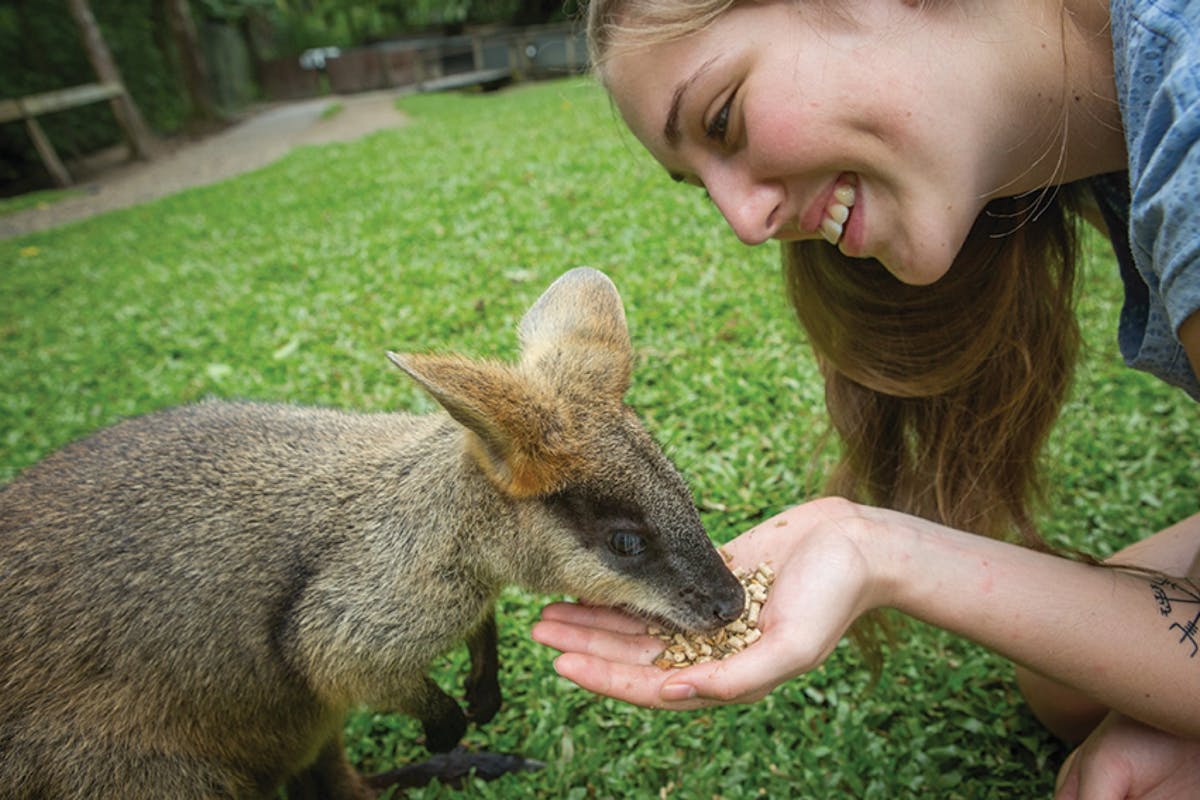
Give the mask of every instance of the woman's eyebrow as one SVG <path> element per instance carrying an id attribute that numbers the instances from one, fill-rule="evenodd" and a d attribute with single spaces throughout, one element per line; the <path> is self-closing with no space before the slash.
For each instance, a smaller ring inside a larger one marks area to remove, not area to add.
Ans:
<path id="1" fill-rule="evenodd" d="M 674 91 L 663 130 L 663 136 L 666 142 L 673 148 L 677 147 L 681 138 L 679 119 L 684 96 L 692 84 L 697 81 L 721 56 L 713 56 L 698 67 L 691 75 L 680 82 L 676 87 Z"/>

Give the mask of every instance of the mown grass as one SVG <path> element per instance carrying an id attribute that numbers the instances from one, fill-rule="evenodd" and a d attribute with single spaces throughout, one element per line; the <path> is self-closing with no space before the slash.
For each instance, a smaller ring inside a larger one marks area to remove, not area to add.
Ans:
<path id="1" fill-rule="evenodd" d="M 31 208 L 44 207 L 68 198 L 81 195 L 83 191 L 79 189 L 56 189 L 36 191 L 7 198 L 0 198 L 0 216 L 16 213 Z"/>
<path id="2" fill-rule="evenodd" d="M 583 263 L 608 271 L 623 293 L 638 358 L 630 399 L 688 477 L 714 540 L 726 541 L 755 522 L 819 491 L 824 408 L 817 370 L 782 299 L 776 249 L 742 247 L 696 191 L 680 190 L 642 153 L 591 81 L 575 79 L 483 95 L 418 96 L 401 102 L 412 124 L 352 143 L 302 149 L 261 172 L 0 245 L 0 482 L 59 445 L 126 416 L 211 395 L 374 409 L 431 409 L 433 404 L 385 362 L 384 349 L 437 349 L 508 358 L 515 356 L 514 325 L 530 302 L 563 270 Z M 917 623 L 907 630 L 873 689 L 854 651 L 841 646 L 822 669 L 786 685 L 755 706 L 690 713 L 654 713 L 595 697 L 554 676 L 551 652 L 527 638 L 544 599 L 512 588 L 503 594 L 500 626 L 505 707 L 491 724 L 468 735 L 469 746 L 524 754 L 548 763 L 541 772 L 414 792 L 412 797 L 670 798 L 1019 798 L 1048 796 L 1063 749 L 1041 730 L 1022 704 L 1006 663 L 973 645 Z M 1200 461 L 1195 407 L 1182 394 L 1121 366 L 1113 342 L 1120 290 L 1112 260 L 1098 247 L 1080 304 L 1089 347 L 1076 390 L 1050 446 L 1050 496 L 1042 523 L 1052 539 L 1103 555 L 1196 510 Z M 365 771 L 424 758 L 415 722 L 365 710 L 348 721 L 347 746 Z M 456 693 L 466 659 L 458 651 L 434 663 L 438 679 Z"/>

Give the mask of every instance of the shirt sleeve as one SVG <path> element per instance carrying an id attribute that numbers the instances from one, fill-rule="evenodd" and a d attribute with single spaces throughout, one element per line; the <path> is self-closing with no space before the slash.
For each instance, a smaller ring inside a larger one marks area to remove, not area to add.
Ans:
<path id="1" fill-rule="evenodd" d="M 1200 384 L 1176 334 L 1184 321 L 1200 309 L 1200 3 L 1171 0 L 1149 0 L 1130 26 L 1125 44 L 1131 55 L 1123 114 L 1125 118 L 1131 181 L 1130 246 L 1136 267 L 1146 285 L 1148 298 L 1143 339 L 1132 353 L 1133 341 L 1122 341 L 1122 351 L 1131 365 L 1151 371 L 1200 400 Z"/>

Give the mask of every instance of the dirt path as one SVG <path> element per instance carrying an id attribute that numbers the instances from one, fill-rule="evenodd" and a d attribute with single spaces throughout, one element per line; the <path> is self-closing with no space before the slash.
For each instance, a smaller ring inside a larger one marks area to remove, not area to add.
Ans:
<path id="1" fill-rule="evenodd" d="M 77 172 L 77 186 L 85 193 L 47 206 L 0 216 L 0 239 L 43 230 L 112 210 L 135 205 L 195 186 L 208 184 L 265 166 L 283 156 L 295 146 L 356 139 L 373 131 L 403 125 L 406 119 L 395 107 L 396 91 L 385 91 L 356 95 L 327 97 L 266 107 L 217 134 L 191 141 L 163 141 L 158 154 L 149 162 L 133 162 L 126 160 L 124 148 L 116 148 L 114 152 Z M 323 119 L 322 113 L 336 102 L 342 110 Z"/>

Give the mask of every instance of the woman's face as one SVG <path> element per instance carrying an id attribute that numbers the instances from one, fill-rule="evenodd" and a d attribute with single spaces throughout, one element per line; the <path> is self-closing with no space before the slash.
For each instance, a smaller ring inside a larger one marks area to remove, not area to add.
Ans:
<path id="1" fill-rule="evenodd" d="M 996 140 L 988 127 L 1007 128 L 979 98 L 987 86 L 961 77 L 977 50 L 951 36 L 916 9 L 892 0 L 852 0 L 831 13 L 818 2 L 797 4 L 779 0 L 736 7 L 702 32 L 672 42 L 616 52 L 604 69 L 605 83 L 630 129 L 674 178 L 703 187 L 743 243 L 824 237 L 848 256 L 877 258 L 901 281 L 916 284 L 932 283 L 944 274 L 988 199 L 1025 190 L 1004 175 L 1012 166 L 1001 164 L 993 149 L 1007 146 Z"/>

